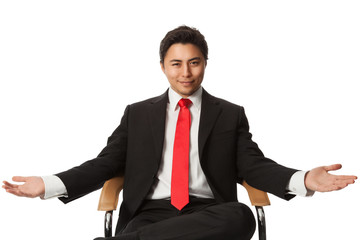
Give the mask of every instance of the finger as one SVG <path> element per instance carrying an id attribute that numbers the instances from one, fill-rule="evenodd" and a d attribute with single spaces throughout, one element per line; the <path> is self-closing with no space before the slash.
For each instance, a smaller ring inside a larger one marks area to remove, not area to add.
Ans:
<path id="1" fill-rule="evenodd" d="M 334 165 L 324 166 L 324 169 L 327 171 L 331 171 L 338 170 L 342 168 L 342 165 L 340 164 L 332 164 Z"/>
<path id="2" fill-rule="evenodd" d="M 2 188 L 6 190 L 6 191 L 11 190 L 16 190 L 17 188 L 12 187 L 3 185 Z"/>
<path id="3" fill-rule="evenodd" d="M 340 190 L 348 186 L 349 184 L 345 182 L 337 182 L 331 185 L 329 185 L 325 187 L 324 188 L 325 191 L 323 192 L 328 192 Z"/>
<path id="4" fill-rule="evenodd" d="M 337 179 L 336 182 L 336 184 L 351 184 L 355 183 L 355 180 L 351 179 Z"/>
<path id="5" fill-rule="evenodd" d="M 3 187 L 17 188 L 18 186 L 19 185 L 8 183 L 10 182 L 4 181 L 2 182 L 4 183 Z"/>
<path id="6" fill-rule="evenodd" d="M 340 190 L 346 187 L 350 184 L 353 184 L 354 182 L 353 180 L 349 179 L 347 180 L 336 180 L 333 184 L 326 187 L 328 189 L 325 191 L 333 191 Z"/>
<path id="7" fill-rule="evenodd" d="M 27 177 L 18 176 L 14 176 L 12 179 L 13 181 L 18 182 L 26 182 L 27 181 Z"/>
<path id="8" fill-rule="evenodd" d="M 357 178 L 357 176 L 347 175 L 338 175 L 340 176 L 333 175 L 335 176 L 337 180 L 351 180 L 355 181 Z"/>
<path id="9" fill-rule="evenodd" d="M 17 189 L 6 189 L 6 193 L 7 192 L 20 197 L 23 197 L 24 195 L 22 192 Z"/>
<path id="10" fill-rule="evenodd" d="M 333 190 L 336 190 L 334 191 L 339 190 L 340 190 L 348 186 L 350 184 L 344 183 L 339 183 L 335 185 L 334 184 Z"/>

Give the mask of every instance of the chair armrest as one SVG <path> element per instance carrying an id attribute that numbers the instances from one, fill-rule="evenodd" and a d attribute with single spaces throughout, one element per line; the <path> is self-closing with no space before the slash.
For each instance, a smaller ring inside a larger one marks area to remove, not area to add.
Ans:
<path id="1" fill-rule="evenodd" d="M 257 189 L 247 184 L 246 181 L 243 181 L 242 185 L 246 188 L 247 191 L 252 205 L 255 206 L 266 206 L 270 205 L 270 202 L 267 193 L 263 191 Z"/>
<path id="2" fill-rule="evenodd" d="M 107 181 L 106 181 L 102 189 L 99 201 L 98 207 L 98 211 L 107 211 L 116 210 L 118 204 L 119 194 L 120 192 L 123 188 L 124 178 L 122 177 L 115 177 L 111 179 Z"/>

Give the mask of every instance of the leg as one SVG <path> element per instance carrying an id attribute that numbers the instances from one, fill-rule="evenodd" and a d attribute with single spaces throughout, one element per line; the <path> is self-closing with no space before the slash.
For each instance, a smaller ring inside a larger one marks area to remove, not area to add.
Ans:
<path id="1" fill-rule="evenodd" d="M 138 230 L 139 228 L 177 216 L 179 213 L 179 211 L 171 205 L 169 200 L 146 200 L 143 204 L 140 210 L 136 215 L 127 225 L 125 229 L 121 232 L 122 234 L 126 233 L 130 233 Z"/>
<path id="2" fill-rule="evenodd" d="M 233 240 L 247 240 L 251 238 L 255 230 L 255 220 L 251 211 L 246 205 L 236 202 L 220 204 L 216 204 L 214 200 L 206 199 L 192 199 L 190 203 L 181 211 L 173 207 L 168 200 L 162 200 L 148 201 L 143 207 L 136 217 L 130 222 L 123 232 L 112 239 L 121 240 L 135 239 L 148 240 L 163 240 L 167 239 L 190 240 L 216 240 L 220 239 Z"/>
<path id="3" fill-rule="evenodd" d="M 168 239 L 191 240 L 216 240 L 221 239 L 234 240 L 238 239 L 243 240 L 247 240 L 251 238 L 255 230 L 255 219 L 250 209 L 244 204 L 234 202 L 232 203 L 218 204 L 204 208 L 198 211 L 191 211 L 191 213 L 184 212 L 179 216 L 145 226 L 139 229 L 139 235 L 141 240 L 161 240 Z"/>

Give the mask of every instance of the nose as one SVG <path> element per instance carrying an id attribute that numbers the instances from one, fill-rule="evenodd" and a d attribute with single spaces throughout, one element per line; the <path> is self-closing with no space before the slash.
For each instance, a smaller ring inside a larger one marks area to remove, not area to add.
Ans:
<path id="1" fill-rule="evenodd" d="M 192 75 L 190 67 L 191 66 L 185 65 L 183 67 L 183 77 L 186 77 L 187 78 L 191 76 Z"/>

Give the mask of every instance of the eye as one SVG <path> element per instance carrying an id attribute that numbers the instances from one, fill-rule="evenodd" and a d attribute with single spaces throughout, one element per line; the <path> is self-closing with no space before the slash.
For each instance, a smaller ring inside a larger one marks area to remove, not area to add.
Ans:
<path id="1" fill-rule="evenodd" d="M 200 63 L 198 61 L 194 61 L 189 64 L 193 65 L 198 65 Z"/>
<path id="2" fill-rule="evenodd" d="M 180 66 L 180 64 L 178 63 L 173 63 L 172 66 Z"/>

